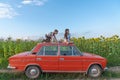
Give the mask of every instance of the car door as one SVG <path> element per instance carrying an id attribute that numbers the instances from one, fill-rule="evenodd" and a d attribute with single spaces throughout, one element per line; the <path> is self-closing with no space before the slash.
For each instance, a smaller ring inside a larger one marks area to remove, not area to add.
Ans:
<path id="1" fill-rule="evenodd" d="M 43 46 L 40 50 L 37 55 L 37 60 L 36 58 L 37 63 L 41 66 L 42 70 L 48 72 L 50 71 L 54 71 L 58 70 L 58 46 L 54 45 L 56 46 Z"/>
<path id="2" fill-rule="evenodd" d="M 69 73 L 69 71 L 78 72 L 82 71 L 82 56 L 81 56 L 79 51 L 77 51 L 79 50 L 75 48 L 77 47 L 71 46 L 60 46 L 60 50 L 59 63 L 59 70 L 62 71 L 66 71 L 64 72 L 68 71 Z"/>

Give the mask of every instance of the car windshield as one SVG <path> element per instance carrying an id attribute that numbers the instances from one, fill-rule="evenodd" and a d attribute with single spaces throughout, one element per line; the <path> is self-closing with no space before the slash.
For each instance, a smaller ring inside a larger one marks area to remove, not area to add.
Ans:
<path id="1" fill-rule="evenodd" d="M 30 51 L 30 54 L 37 54 L 32 51 L 34 50 L 36 46 Z"/>
<path id="2" fill-rule="evenodd" d="M 76 50 L 77 51 L 81 54 L 79 55 L 83 55 L 83 54 L 76 46 L 74 47 Z"/>

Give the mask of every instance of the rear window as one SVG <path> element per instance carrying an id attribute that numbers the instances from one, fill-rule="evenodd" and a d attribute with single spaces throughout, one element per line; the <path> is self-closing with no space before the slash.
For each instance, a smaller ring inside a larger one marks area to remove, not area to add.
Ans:
<path id="1" fill-rule="evenodd" d="M 80 55 L 80 53 L 76 47 L 74 46 L 61 46 L 60 49 L 60 55 L 69 56 L 76 56 Z"/>

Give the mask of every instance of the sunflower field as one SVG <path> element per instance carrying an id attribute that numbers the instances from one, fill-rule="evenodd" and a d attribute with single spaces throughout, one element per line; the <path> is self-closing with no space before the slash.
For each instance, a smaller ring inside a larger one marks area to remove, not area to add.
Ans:
<path id="1" fill-rule="evenodd" d="M 39 41 L 27 40 L 20 40 L 22 39 L 13 40 L 10 38 L 6 39 L 8 40 L 0 39 L 0 70 L 2 68 L 6 68 L 8 64 L 8 59 L 9 57 L 18 53 L 26 51 L 30 51 Z"/>
<path id="2" fill-rule="evenodd" d="M 106 66 L 119 66 L 120 64 L 120 40 L 119 36 L 115 35 L 114 36 L 107 38 L 109 37 L 105 37 L 101 36 L 97 38 L 92 38 L 86 39 L 85 37 L 77 38 L 72 38 L 73 41 L 79 49 L 83 52 L 87 52 L 97 54 L 101 56 L 106 58 L 108 61 L 108 65 Z"/>
<path id="3" fill-rule="evenodd" d="M 115 35 L 111 37 L 105 37 L 101 36 L 97 38 L 87 38 L 83 37 L 75 38 L 74 37 L 71 39 L 80 50 L 80 51 L 85 52 L 87 52 L 97 54 L 106 58 L 107 58 L 108 62 L 108 65 L 106 66 L 119 66 L 120 64 L 120 40 L 119 36 Z M 10 38 L 6 39 L 8 40 L 0 39 L 0 69 L 2 68 L 6 68 L 8 64 L 8 59 L 9 57 L 18 53 L 26 51 L 30 51 L 37 43 L 42 42 L 39 40 L 35 41 L 31 40 L 20 40 L 22 39 L 13 40 Z"/>

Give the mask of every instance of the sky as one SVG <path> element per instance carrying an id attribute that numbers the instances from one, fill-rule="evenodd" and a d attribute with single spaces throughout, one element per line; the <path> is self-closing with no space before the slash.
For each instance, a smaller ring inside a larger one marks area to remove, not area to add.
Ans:
<path id="1" fill-rule="evenodd" d="M 70 29 L 70 33 L 76 35 L 74 36 L 82 37 L 80 36 L 91 37 L 96 37 L 101 35 L 105 36 L 120 35 L 120 0 L 0 0 L 0 38 L 10 37 L 17 38 L 25 37 L 30 36 L 44 36 L 44 34 L 54 31 L 54 29 L 58 29 L 59 31 L 59 33 L 64 33 L 64 31 L 67 27 L 68 28 Z"/>

